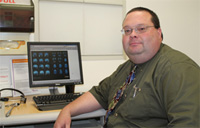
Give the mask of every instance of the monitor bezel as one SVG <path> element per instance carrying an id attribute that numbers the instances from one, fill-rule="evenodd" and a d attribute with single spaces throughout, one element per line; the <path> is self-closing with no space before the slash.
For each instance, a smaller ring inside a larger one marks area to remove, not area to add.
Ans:
<path id="1" fill-rule="evenodd" d="M 84 84 L 83 75 L 82 66 L 81 51 L 80 46 L 80 42 L 41 42 L 35 41 L 33 42 L 27 42 L 27 48 L 28 62 L 29 80 L 29 84 L 30 88 L 43 87 L 52 87 L 67 86 L 72 86 L 82 84 Z M 79 66 L 80 72 L 80 80 L 82 80 L 78 83 L 76 82 L 75 84 L 74 82 L 68 83 L 53 83 L 43 84 L 33 85 L 33 78 L 31 74 L 32 70 L 31 72 L 32 69 L 31 64 L 31 60 L 28 58 L 31 58 L 30 50 L 30 46 L 33 45 L 65 45 L 63 44 L 70 45 L 77 45 L 78 51 Z"/>

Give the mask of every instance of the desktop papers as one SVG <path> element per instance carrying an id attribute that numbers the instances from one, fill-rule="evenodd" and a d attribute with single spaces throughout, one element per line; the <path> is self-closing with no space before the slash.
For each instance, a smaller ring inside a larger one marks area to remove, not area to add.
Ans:
<path id="1" fill-rule="evenodd" d="M 39 91 L 35 89 L 30 89 L 29 85 L 28 70 L 28 59 L 12 59 L 12 65 L 13 85 L 14 88 L 19 90 L 23 92 L 26 95 L 31 95 L 39 93 Z M 13 92 L 13 96 L 19 96 L 21 95 L 17 92 Z"/>
<path id="2" fill-rule="evenodd" d="M 9 75 L 9 71 L 8 67 L 1 67 L 0 70 L 0 89 L 1 89 L 5 88 L 10 87 Z M 3 91 L 5 92 L 1 93 L 1 97 L 11 96 L 13 94 L 9 91 Z"/>

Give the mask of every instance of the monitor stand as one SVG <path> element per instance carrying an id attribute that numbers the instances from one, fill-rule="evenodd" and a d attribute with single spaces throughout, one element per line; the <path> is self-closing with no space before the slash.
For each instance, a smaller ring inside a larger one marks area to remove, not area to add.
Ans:
<path id="1" fill-rule="evenodd" d="M 65 85 L 66 94 L 67 93 L 74 93 L 75 85 L 73 84 L 71 85 Z M 50 87 L 49 89 L 50 95 L 54 95 L 59 94 L 58 88 L 54 86 L 55 87 Z"/>
<path id="2" fill-rule="evenodd" d="M 54 86 L 53 87 L 49 87 L 49 89 L 50 95 L 54 95 L 59 94 L 58 88 Z"/>
<path id="3" fill-rule="evenodd" d="M 74 93 L 75 85 L 73 84 L 69 85 L 65 85 L 66 94 L 67 93 Z"/>

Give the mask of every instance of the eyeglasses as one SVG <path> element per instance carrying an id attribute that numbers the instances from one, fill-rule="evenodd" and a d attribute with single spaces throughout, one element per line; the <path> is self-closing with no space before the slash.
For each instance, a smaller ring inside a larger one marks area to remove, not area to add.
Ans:
<path id="1" fill-rule="evenodd" d="M 129 28 L 127 27 L 122 29 L 121 31 L 123 35 L 130 35 L 133 31 L 133 30 L 138 34 L 140 34 L 146 32 L 148 28 L 153 27 L 155 26 L 153 26 L 139 25 L 133 28 Z"/>

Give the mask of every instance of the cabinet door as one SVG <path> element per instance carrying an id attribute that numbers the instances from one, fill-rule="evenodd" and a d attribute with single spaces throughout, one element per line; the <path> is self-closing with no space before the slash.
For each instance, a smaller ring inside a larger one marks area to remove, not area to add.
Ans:
<path id="1" fill-rule="evenodd" d="M 81 47 L 82 55 L 122 55 L 123 53 L 121 42 L 121 37 L 122 37 L 120 32 L 122 24 L 122 5 L 100 4 L 94 4 L 79 2 L 54 1 L 47 1 L 41 0 L 43 1 L 39 1 L 39 33 L 40 41 L 52 41 L 81 42 Z"/>

